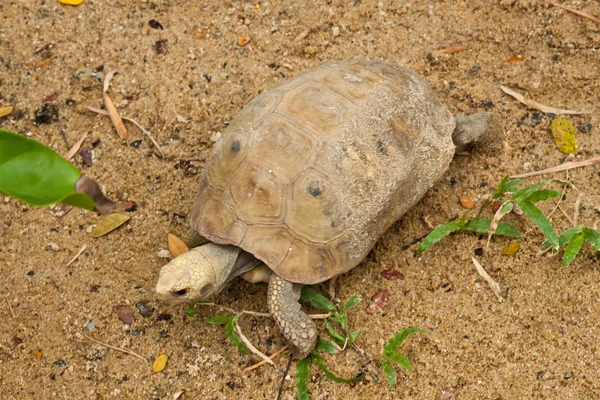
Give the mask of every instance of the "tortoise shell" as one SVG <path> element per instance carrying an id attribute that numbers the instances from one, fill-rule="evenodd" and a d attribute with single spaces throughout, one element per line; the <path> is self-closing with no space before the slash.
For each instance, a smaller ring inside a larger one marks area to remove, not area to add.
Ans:
<path id="1" fill-rule="evenodd" d="M 455 125 L 453 116 L 421 78 L 415 73 L 407 69 L 370 61 L 350 61 L 327 64 L 261 94 L 251 101 L 230 124 L 214 147 L 201 176 L 199 188 L 191 214 L 192 229 L 213 242 L 238 246 L 261 260 L 280 276 L 292 282 L 314 284 L 345 272 L 359 264 L 383 233 L 426 193 L 447 169 L 454 153 L 452 135 Z"/>

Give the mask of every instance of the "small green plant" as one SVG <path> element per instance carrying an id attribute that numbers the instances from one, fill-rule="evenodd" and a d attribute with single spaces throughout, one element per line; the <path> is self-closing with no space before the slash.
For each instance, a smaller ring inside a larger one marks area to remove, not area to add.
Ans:
<path id="1" fill-rule="evenodd" d="M 240 350 L 245 353 L 248 353 L 248 348 L 242 342 L 235 333 L 235 329 L 237 324 L 237 321 L 242 314 L 243 313 L 239 313 L 232 316 L 228 316 L 218 315 L 214 317 L 210 318 L 205 318 L 205 322 L 210 324 L 219 325 L 226 325 L 226 334 L 229 340 Z"/>
<path id="2" fill-rule="evenodd" d="M 418 328 L 410 327 L 394 335 L 382 349 L 382 354 L 381 365 L 386 375 L 388 381 L 391 387 L 395 386 L 396 382 L 396 372 L 392 362 L 396 362 L 399 366 L 409 371 L 413 370 L 412 365 L 407 357 L 398 351 L 397 349 L 411 334 L 424 331 Z"/>
<path id="3" fill-rule="evenodd" d="M 558 239 L 558 249 L 557 251 L 565 247 L 565 250 L 563 258 L 563 265 L 566 266 L 570 264 L 577 255 L 586 241 L 594 248 L 596 252 L 600 252 L 600 233 L 591 228 L 583 226 L 578 226 L 569 229 L 562 233 Z M 546 241 L 542 247 L 543 250 L 548 249 L 551 245 L 549 241 Z"/>

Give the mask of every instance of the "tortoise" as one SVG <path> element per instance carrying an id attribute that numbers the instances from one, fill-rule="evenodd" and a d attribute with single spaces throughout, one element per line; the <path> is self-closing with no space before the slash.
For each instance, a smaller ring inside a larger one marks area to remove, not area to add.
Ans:
<path id="1" fill-rule="evenodd" d="M 187 301 L 207 298 L 218 293 L 236 276 L 269 281 L 267 300 L 269 310 L 297 357 L 302 358 L 312 352 L 317 336 L 316 325 L 301 308 L 299 301 L 301 286 L 317 284 L 348 271 L 360 263 L 383 233 L 426 193 L 446 171 L 456 150 L 483 138 L 490 122 L 489 113 L 477 113 L 466 116 L 453 116 L 424 81 L 412 70 L 375 61 L 345 61 L 326 64 L 257 96 L 231 122 L 215 145 L 201 175 L 198 191 L 191 212 L 190 247 L 200 244 L 203 237 L 209 242 L 177 257 L 161 269 L 156 289 L 158 300 Z"/>

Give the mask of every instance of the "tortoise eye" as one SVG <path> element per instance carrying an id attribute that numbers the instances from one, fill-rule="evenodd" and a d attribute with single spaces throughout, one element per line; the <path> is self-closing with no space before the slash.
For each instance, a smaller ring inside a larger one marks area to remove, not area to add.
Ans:
<path id="1" fill-rule="evenodd" d="M 185 295 L 188 293 L 188 289 L 186 288 L 175 291 L 171 291 L 170 293 L 175 297 L 180 297 Z"/>

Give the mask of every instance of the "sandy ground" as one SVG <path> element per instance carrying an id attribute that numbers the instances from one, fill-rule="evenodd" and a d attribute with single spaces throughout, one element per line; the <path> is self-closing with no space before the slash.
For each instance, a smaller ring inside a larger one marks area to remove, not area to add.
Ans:
<path id="1" fill-rule="evenodd" d="M 9 198 L 0 200 L 0 392 L 2 399 L 99 398 L 172 399 L 175 393 L 185 391 L 181 398 L 216 399 L 274 399 L 288 361 L 285 357 L 246 375 L 241 369 L 258 361 L 256 356 L 243 354 L 229 344 L 223 328 L 203 323 L 202 318 L 216 314 L 215 308 L 199 308 L 194 318 L 186 318 L 185 307 L 155 303 L 152 292 L 160 267 L 168 261 L 158 256 L 169 232 L 184 233 L 198 178 L 174 162 L 156 158 L 150 141 L 130 123 L 128 140 L 119 140 L 108 118 L 89 113 L 85 106 L 101 107 L 101 82 L 108 71 L 118 70 L 110 92 L 121 114 L 135 118 L 151 132 L 170 158 L 207 157 L 212 139 L 253 96 L 328 60 L 363 58 L 389 62 L 418 71 L 454 112 L 492 111 L 512 151 L 483 149 L 456 158 L 451 167 L 424 199 L 389 230 L 361 265 L 338 279 L 338 295 L 342 300 L 356 293 L 364 300 L 351 314 L 351 327 L 363 332 L 357 343 L 366 353 L 363 357 L 353 350 L 323 358 L 339 375 L 352 376 L 360 369 L 367 378 L 354 386 L 332 383 L 313 366 L 309 391 L 313 399 L 433 399 L 446 390 L 459 399 L 590 399 L 600 397 L 600 272 L 597 259 L 588 246 L 568 269 L 561 266 L 560 257 L 536 256 L 544 237 L 528 220 L 512 215 L 507 219 L 524 230 L 531 229 L 515 257 L 500 254 L 509 240 L 497 237 L 479 259 L 509 296 L 500 303 L 476 272 L 470 258 L 485 242 L 470 234 L 454 235 L 420 256 L 413 255 L 417 245 L 403 246 L 429 231 L 425 219 L 435 226 L 465 212 L 457 198 L 467 193 L 479 206 L 505 175 L 546 168 L 572 159 L 557 151 L 549 127 L 552 118 L 528 109 L 499 91 L 504 84 L 554 107 L 592 110 L 590 115 L 568 117 L 577 129 L 580 151 L 575 160 L 599 156 L 600 25 L 536 0 L 466 1 L 325 1 L 313 4 L 297 1 L 86 1 L 78 7 L 65 6 L 54 0 L 9 0 L 0 2 L 0 105 L 15 104 L 14 114 L 0 120 L 0 127 L 27 134 L 64 154 L 72 144 L 89 131 L 85 145 L 94 156 L 90 167 L 78 155 L 74 161 L 86 174 L 101 182 L 110 197 L 139 204 L 129 224 L 102 238 L 92 239 L 86 231 L 100 219 L 95 213 L 73 210 L 61 217 L 49 209 L 34 209 Z M 384 340 L 407 326 L 418 326 L 429 332 L 411 337 L 401 349 L 416 366 L 412 374 L 400 371 L 397 387 L 390 389 L 377 362 Z M 579 222 L 591 226 L 598 218 L 600 174 L 595 166 L 571 171 L 567 176 L 580 192 Z M 266 288 L 237 280 L 214 301 L 233 308 L 266 311 Z M 244 332 L 263 351 L 270 354 L 286 344 L 271 320 L 246 316 L 239 321 Z M 560 233 L 571 225 L 578 192 L 570 188 L 551 220 Z M 385 288 L 391 294 L 382 316 L 365 312 L 370 296 Z M 122 304 L 131 305 L 135 320 L 131 328 L 121 322 L 112 307 Z M 600 2 L 566 0 L 566 4 L 600 17 Z M 142 355 L 143 360 L 84 340 L 77 332 Z M 282 398 L 294 398 L 294 363 L 284 383 Z M 170 356 L 166 370 L 153 374 L 152 359 L 163 353 Z M 58 119 L 36 114 L 46 100 L 58 107 Z M 394 267 L 404 274 L 404 280 L 389 281 L 380 276 L 382 270 Z M 470 50 L 443 56 L 433 51 L 458 45 L 471 45 Z M 146 300 L 153 314 L 144 318 L 134 305 Z M 72 266 L 64 266 L 84 244 L 88 248 Z M 531 180 L 568 178 L 564 173 Z M 305 38 L 294 40 L 305 28 L 311 30 Z M 557 201 L 541 204 L 548 213 Z M 239 38 L 251 38 L 245 46 L 238 45 Z M 201 171 L 203 162 L 192 162 Z"/>

